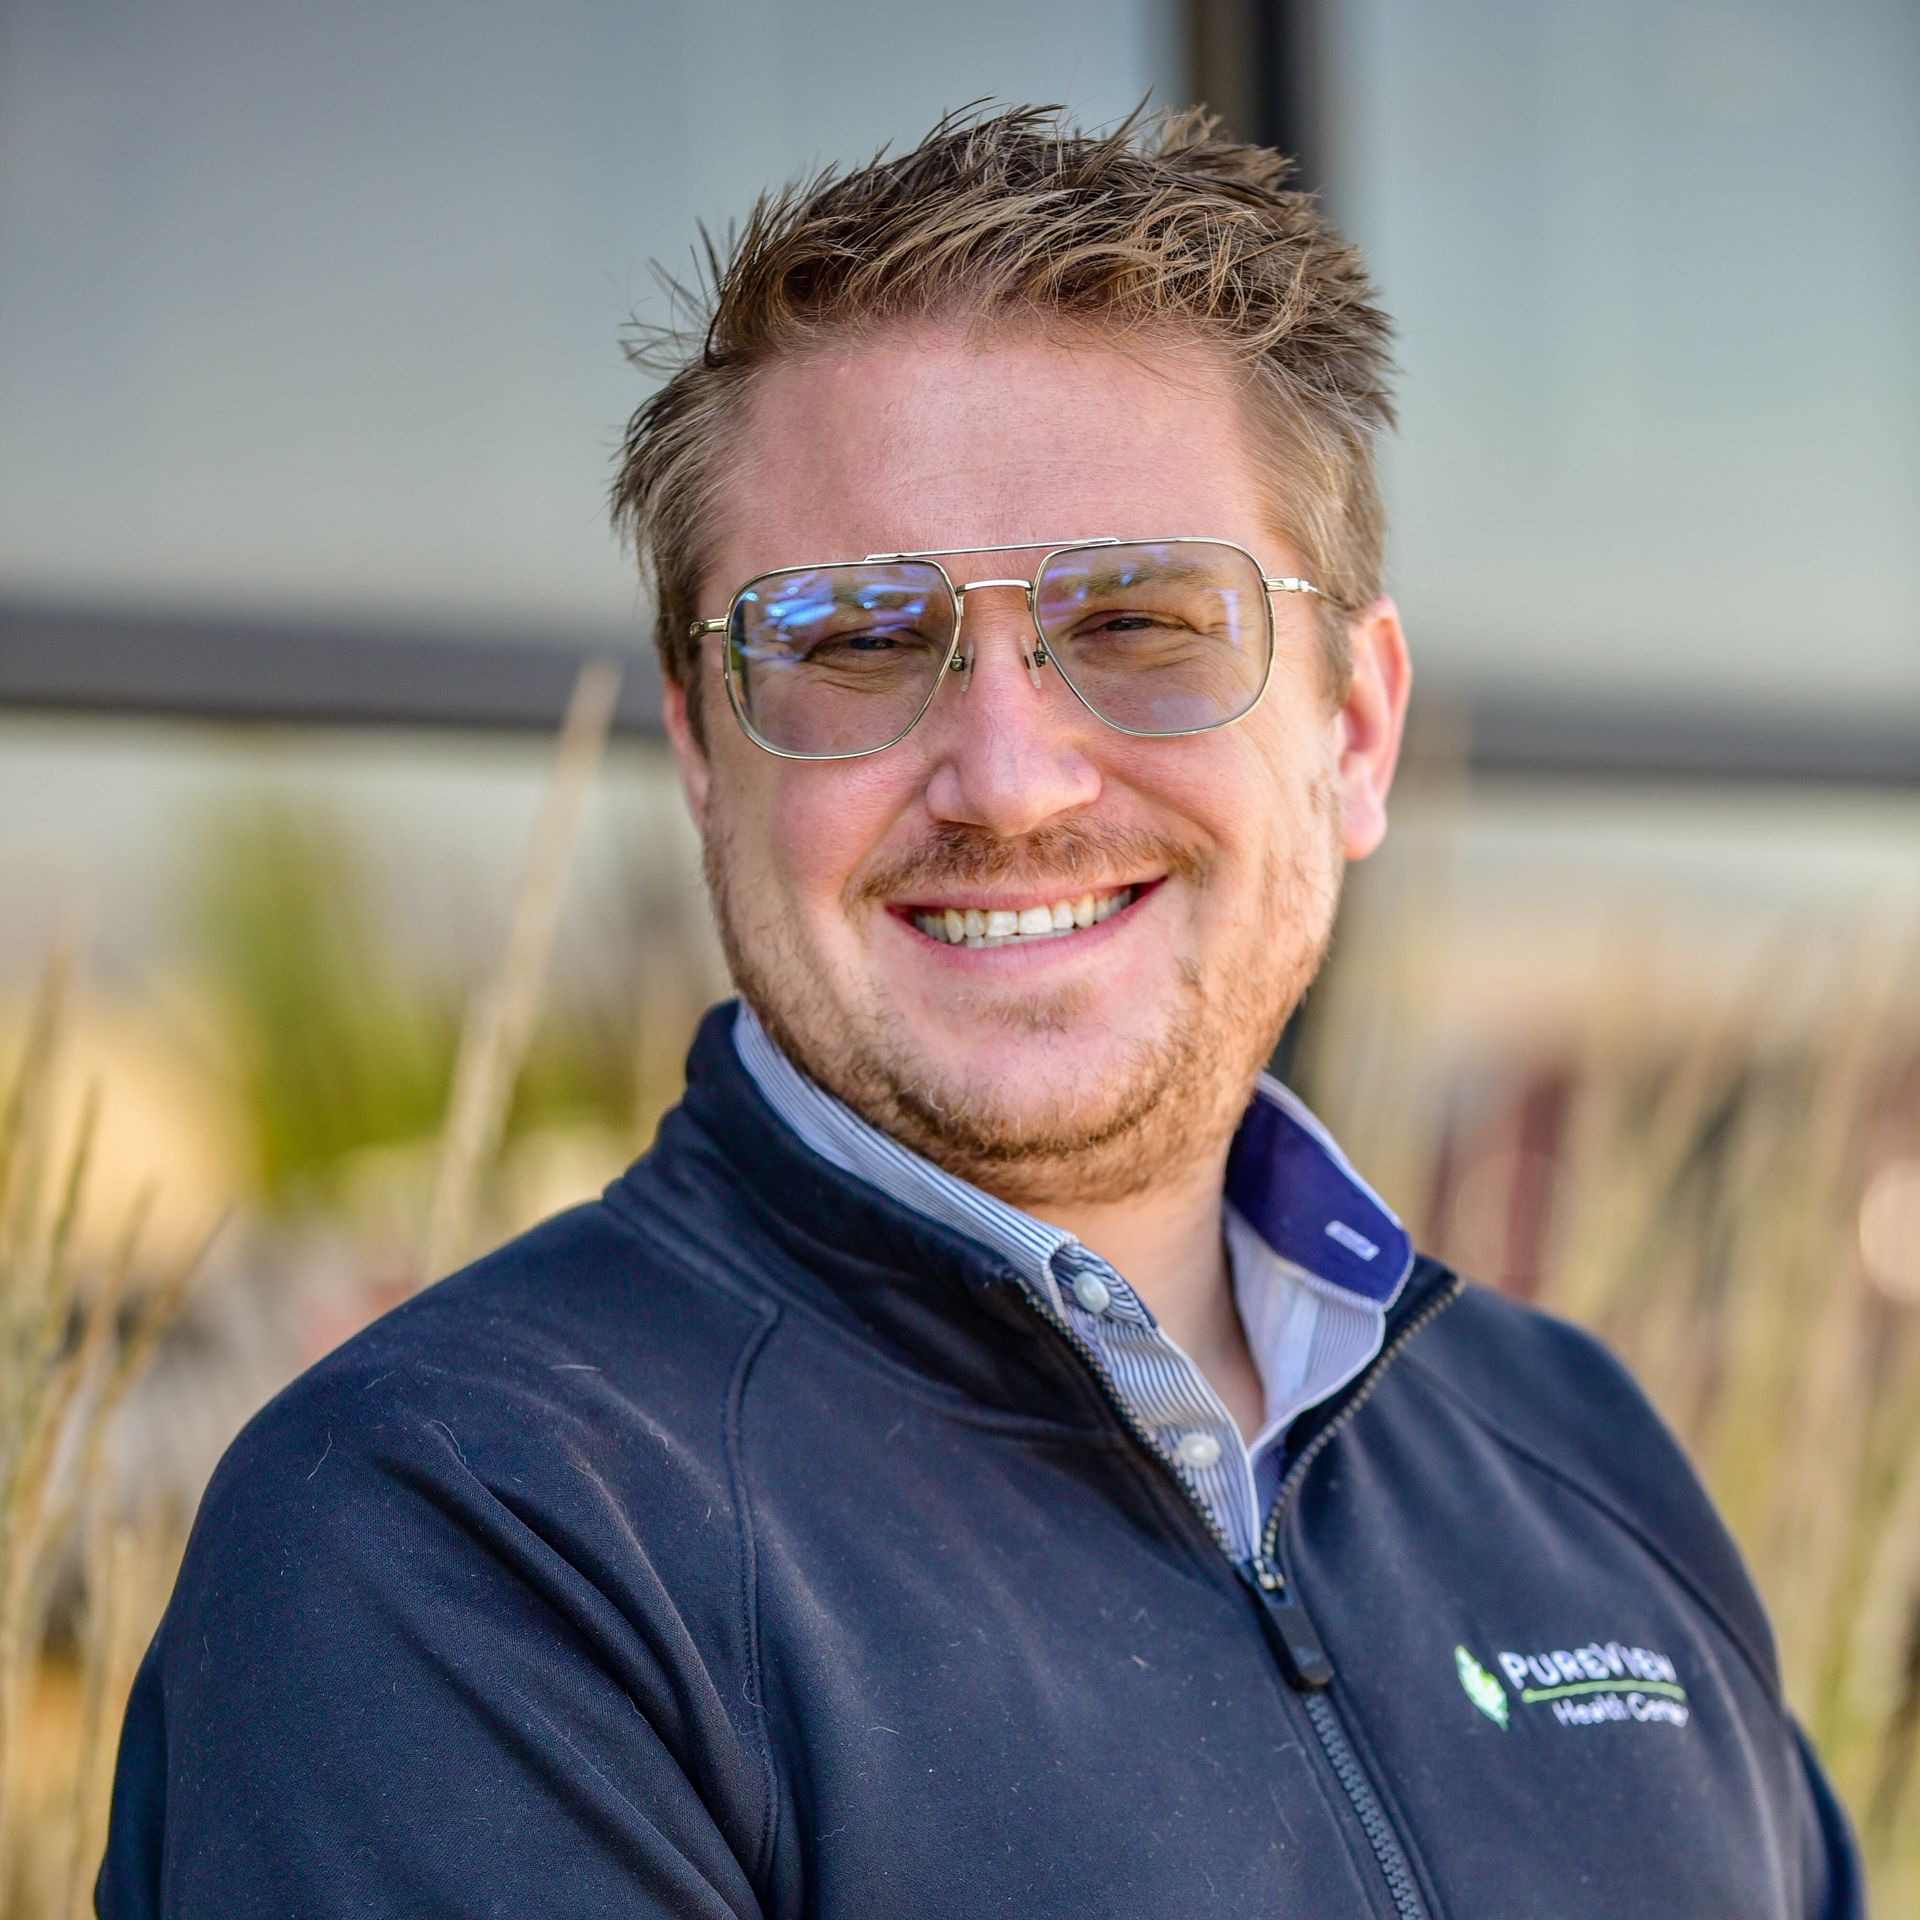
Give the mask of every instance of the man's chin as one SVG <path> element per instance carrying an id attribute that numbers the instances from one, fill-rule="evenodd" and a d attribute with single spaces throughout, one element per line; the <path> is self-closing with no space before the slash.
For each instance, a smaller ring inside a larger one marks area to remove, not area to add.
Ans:
<path id="1" fill-rule="evenodd" d="M 1158 1090 L 1129 1085 L 1124 1076 L 1090 1070 L 1071 1076 L 1056 1075 L 1043 1060 L 1034 1060 L 990 1078 L 956 1072 L 890 1076 L 895 1103 L 906 1108 L 927 1132 L 949 1135 L 973 1156 L 1010 1163 L 1041 1157 L 1055 1157 L 1100 1144 L 1125 1126 L 1133 1115 L 1152 1109 Z"/>
<path id="2" fill-rule="evenodd" d="M 1202 1093 L 1217 1090 L 1218 1080 L 1199 1071 L 1197 1034 L 1176 1030 L 1119 1041 L 1108 1035 L 1048 1036 L 1023 1046 L 1017 1037 L 1003 1036 L 992 1059 L 942 1060 L 903 1049 L 866 1060 L 851 1089 L 867 1118 L 941 1167 L 1019 1205 L 1059 1198 L 1118 1198 L 1165 1178 L 1184 1146 L 1207 1134 L 1168 1125 Z"/>

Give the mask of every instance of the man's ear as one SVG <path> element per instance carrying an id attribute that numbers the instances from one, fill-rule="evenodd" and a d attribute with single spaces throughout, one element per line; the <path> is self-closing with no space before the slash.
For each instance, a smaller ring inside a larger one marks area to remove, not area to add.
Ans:
<path id="1" fill-rule="evenodd" d="M 711 779 L 711 767 L 705 752 L 696 736 L 689 711 L 687 687 L 682 683 L 662 675 L 662 714 L 664 726 L 677 764 L 684 796 L 696 829 L 704 834 L 706 809 Z"/>
<path id="2" fill-rule="evenodd" d="M 1380 846 L 1387 831 L 1387 798 L 1400 752 L 1411 685 L 1411 665 L 1397 607 L 1384 593 L 1350 622 L 1348 639 L 1351 668 L 1348 688 L 1338 713 L 1339 745 L 1337 784 L 1340 798 L 1343 850 L 1349 861 L 1364 858 Z"/>

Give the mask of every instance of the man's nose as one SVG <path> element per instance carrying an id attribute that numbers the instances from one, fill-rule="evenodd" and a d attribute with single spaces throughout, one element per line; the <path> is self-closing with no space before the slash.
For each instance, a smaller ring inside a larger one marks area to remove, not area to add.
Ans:
<path id="1" fill-rule="evenodd" d="M 1033 664 L 1038 641 L 1021 583 L 970 586 L 964 599 L 962 643 L 971 664 L 967 674 L 952 676 L 922 723 L 932 763 L 925 794 L 929 812 L 937 819 L 972 824 L 1006 839 L 1028 833 L 1057 815 L 1084 807 L 1096 799 L 1102 782 L 1089 746 L 1098 723 L 1052 668 Z"/>

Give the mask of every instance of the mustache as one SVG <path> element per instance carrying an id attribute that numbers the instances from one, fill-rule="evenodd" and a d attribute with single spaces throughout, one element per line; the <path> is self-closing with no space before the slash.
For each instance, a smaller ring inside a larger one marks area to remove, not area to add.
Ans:
<path id="1" fill-rule="evenodd" d="M 1188 845 L 1144 830 L 1052 822 L 1012 840 L 962 823 L 944 823 L 918 846 L 866 872 L 849 891 L 850 906 L 932 895 L 954 888 L 1005 886 L 1045 891 L 1057 884 L 1065 891 L 1082 883 L 1164 873 L 1198 883 L 1205 878 L 1206 862 Z"/>

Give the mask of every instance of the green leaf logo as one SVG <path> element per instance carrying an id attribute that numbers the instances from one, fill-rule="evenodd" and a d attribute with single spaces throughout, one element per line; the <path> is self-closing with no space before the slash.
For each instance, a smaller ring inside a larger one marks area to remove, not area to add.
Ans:
<path id="1" fill-rule="evenodd" d="M 1454 1651 L 1458 1676 L 1463 1689 L 1473 1705 L 1505 1731 L 1510 1726 L 1507 1694 L 1500 1681 L 1463 1646 L 1456 1645 Z"/>

